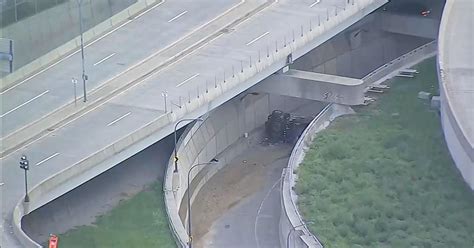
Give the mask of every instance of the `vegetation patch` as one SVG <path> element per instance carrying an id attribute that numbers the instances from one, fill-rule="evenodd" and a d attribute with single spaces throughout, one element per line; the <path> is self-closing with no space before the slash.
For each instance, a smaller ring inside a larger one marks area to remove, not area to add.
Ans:
<path id="1" fill-rule="evenodd" d="M 390 90 L 369 106 L 356 108 L 357 115 L 341 117 L 336 120 L 315 139 L 298 171 L 298 181 L 296 187 L 299 209 L 306 220 L 315 222 L 309 225 L 310 230 L 323 242 L 325 247 L 463 247 L 474 248 L 474 194 L 464 182 L 452 161 L 444 140 L 438 112 L 431 109 L 429 101 L 417 99 L 418 91 L 426 91 L 436 94 L 438 85 L 434 58 L 420 63 L 417 68 L 420 73 L 413 79 L 394 79 Z"/>
<path id="2" fill-rule="evenodd" d="M 161 182 L 157 182 L 149 189 L 139 193 L 130 199 L 123 201 L 115 208 L 105 215 L 99 217 L 93 226 L 82 226 L 68 232 L 59 236 L 59 247 L 66 248 L 119 248 L 142 247 L 177 247 L 170 232 L 166 215 Z"/>

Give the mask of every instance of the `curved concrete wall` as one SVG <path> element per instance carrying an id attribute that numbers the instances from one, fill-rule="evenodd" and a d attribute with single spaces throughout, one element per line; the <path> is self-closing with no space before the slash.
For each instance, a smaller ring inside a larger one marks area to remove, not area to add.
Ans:
<path id="1" fill-rule="evenodd" d="M 62 195 L 126 159 L 173 132 L 174 123 L 181 118 L 195 118 L 208 112 L 228 101 L 236 95 L 246 90 L 280 69 L 287 65 L 287 56 L 292 53 L 294 60 L 300 57 L 373 11 L 388 0 L 358 0 L 352 2 L 353 4 L 344 11 L 324 22 L 310 31 L 306 30 L 303 36 L 297 36 L 295 41 L 278 51 L 271 51 L 270 55 L 264 58 L 253 66 L 244 68 L 241 72 L 234 75 L 229 73 L 226 81 L 199 93 L 183 104 L 182 108 L 172 110 L 165 115 L 161 116 L 146 124 L 139 129 L 101 149 L 95 153 L 74 164 L 69 165 L 63 170 L 56 173 L 35 186 L 30 192 L 33 196 L 29 206 L 23 206 L 20 202 L 14 209 L 12 224 L 18 232 L 17 237 L 24 247 L 39 247 L 27 237 L 21 229 L 21 217 L 50 201 Z M 179 227 L 171 222 L 173 232 L 179 237 L 185 237 L 180 241 L 187 240 L 185 236 L 179 236 L 186 233 L 183 226 Z M 171 190 L 171 185 L 164 189 Z M 122 16 L 128 16 L 125 12 Z"/>
<path id="2" fill-rule="evenodd" d="M 339 116 L 354 113 L 350 107 L 336 104 L 328 104 L 313 120 L 304 131 L 293 149 L 289 159 L 288 166 L 284 171 L 282 175 L 281 198 L 282 204 L 282 208 L 280 220 L 280 239 L 281 247 L 286 247 L 287 242 L 293 244 L 293 247 L 323 247 L 323 245 L 307 228 L 304 224 L 304 220 L 300 214 L 296 205 L 297 200 L 297 196 L 293 189 L 296 185 L 297 177 L 294 171 L 303 160 L 305 154 L 305 150 L 312 142 L 318 132 L 326 128 L 332 120 Z M 288 241 L 288 234 L 292 232 Z"/>
<path id="3" fill-rule="evenodd" d="M 289 242 L 295 245 L 293 247 L 323 247 L 323 244 L 307 229 L 305 225 L 299 226 L 305 223 L 296 206 L 297 196 L 293 189 L 296 183 L 297 178 L 295 176 L 294 171 L 303 160 L 306 147 L 308 147 L 319 131 L 325 129 L 333 119 L 339 116 L 352 113 L 350 108 L 335 104 L 330 104 L 325 108 L 313 120 L 304 131 L 294 147 L 289 160 L 287 168 L 282 172 L 281 199 L 282 208 L 280 220 L 280 242 L 282 247 L 286 247 L 288 234 L 293 229 L 294 234 L 290 236 Z M 427 44 L 421 46 L 385 64 L 366 75 L 363 79 L 366 86 L 380 83 L 391 77 L 395 76 L 399 69 L 403 68 L 407 68 L 416 64 L 423 60 L 436 55 L 436 40 Z"/>
<path id="4" fill-rule="evenodd" d="M 191 166 L 196 164 L 209 162 L 213 158 L 217 158 L 220 163 L 209 165 L 205 165 L 194 168 L 190 175 L 192 181 L 202 171 L 204 171 L 204 176 L 200 177 L 198 181 L 193 181 L 191 189 L 191 202 L 208 179 L 224 166 L 233 158 L 231 154 L 226 157 L 218 157 L 218 155 L 228 147 L 233 144 L 241 137 L 243 133 L 251 131 L 266 121 L 266 115 L 262 113 L 268 113 L 268 98 L 264 96 L 250 97 L 241 100 L 237 98 L 217 109 L 208 115 L 203 122 L 198 122 L 187 128 L 181 137 L 177 146 L 178 160 L 178 173 L 174 173 L 174 157 L 170 159 L 166 173 L 164 185 L 165 199 L 166 208 L 172 230 L 177 240 L 178 245 L 182 246 L 186 246 L 188 239 L 184 224 L 186 221 L 187 216 L 180 217 L 180 212 L 186 213 L 186 209 L 181 207 L 182 203 L 186 196 L 188 190 L 187 185 L 187 174 Z M 234 149 L 237 153 L 245 149 L 243 145 L 241 149 Z"/>
<path id="5" fill-rule="evenodd" d="M 251 142 L 244 137 L 244 133 L 249 133 L 263 125 L 267 119 L 267 115 L 274 109 L 280 109 L 284 111 L 295 109 L 309 101 L 290 97 L 265 95 L 251 95 L 243 93 L 209 114 L 203 122 L 196 123 L 186 129 L 178 142 L 177 147 L 179 162 L 178 173 L 174 173 L 174 155 L 169 161 L 164 184 L 165 202 L 171 228 L 179 246 L 186 246 L 188 239 L 185 225 L 187 218 L 187 207 L 184 203 L 188 193 L 187 182 L 187 173 L 192 165 L 209 162 L 213 158 L 217 158 L 220 163 L 195 168 L 190 175 L 191 181 L 191 204 L 201 188 L 211 177 L 247 148 Z"/>
<path id="6" fill-rule="evenodd" d="M 472 39 L 454 44 L 450 44 L 448 40 L 454 36 L 460 39 L 467 38 L 468 34 L 460 35 L 453 25 L 464 25 L 471 30 L 471 39 L 473 31 L 468 22 L 449 22 L 452 20 L 466 14 L 467 13 L 458 13 L 459 9 L 455 11 L 455 4 L 459 4 L 458 8 L 464 5 L 468 11 L 466 18 L 472 19 L 472 14 L 466 4 L 473 4 L 468 1 L 459 1 L 447 0 L 443 14 L 439 35 L 438 48 L 438 73 L 440 84 L 441 106 L 441 118 L 445 139 L 452 157 L 457 167 L 461 173 L 466 183 L 474 190 L 474 148 L 473 137 L 469 137 L 468 129 L 473 129 L 472 125 L 474 104 L 474 94 L 468 92 L 474 87 L 468 86 L 474 78 L 472 71 L 474 66 L 472 56 L 453 56 L 458 53 L 468 53 L 473 51 L 472 47 L 462 47 L 461 43 L 472 42 Z M 463 85 L 463 80 L 471 80 Z M 456 49 L 464 49 L 461 51 L 456 52 Z M 470 76 L 468 76 L 469 70 L 471 70 Z M 461 73 L 465 76 L 460 77 Z M 451 54 L 452 59 L 449 58 Z"/>

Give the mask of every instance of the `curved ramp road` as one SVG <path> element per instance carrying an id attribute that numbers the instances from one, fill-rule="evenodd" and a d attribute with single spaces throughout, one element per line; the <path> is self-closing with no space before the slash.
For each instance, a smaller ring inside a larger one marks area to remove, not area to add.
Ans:
<path id="1" fill-rule="evenodd" d="M 193 204 L 192 209 L 194 213 L 192 222 L 196 248 L 226 247 L 231 248 L 249 248 L 280 247 L 279 231 L 280 204 L 280 179 L 282 170 L 287 164 L 291 148 L 289 144 L 281 144 L 273 146 L 263 146 L 255 143 L 252 148 L 248 150 L 233 160 L 225 168 L 218 172 L 207 182 L 196 196 L 197 201 Z"/>
<path id="2" fill-rule="evenodd" d="M 311 7 L 314 1 L 302 0 L 279 0 L 251 15 L 245 15 L 262 5 L 263 1 L 246 1 L 234 12 L 228 14 L 241 20 L 210 39 L 198 44 L 192 51 L 174 60 L 159 70 L 141 79 L 139 83 L 69 121 L 19 150 L 13 152 L 2 159 L 2 178 L 4 185 L 0 187 L 2 200 L 3 234 L 2 247 L 18 247 L 11 232 L 12 214 L 14 208 L 24 195 L 23 173 L 18 167 L 18 160 L 21 154 L 27 154 L 31 165 L 29 176 L 30 189 L 52 175 L 70 169 L 78 170 L 88 168 L 88 170 L 75 173 L 53 190 L 44 192 L 39 199 L 31 203 L 32 208 L 36 208 L 75 187 L 99 173 L 104 168 L 109 168 L 146 146 L 157 141 L 155 136 L 149 136 L 136 140 L 131 134 L 141 134 L 151 131 L 150 122 L 161 128 L 152 134 L 167 136 L 172 131 L 173 115 L 165 115 L 166 107 L 176 109 L 191 97 L 196 104 L 196 94 L 201 96 L 208 89 L 215 88 L 214 83 L 231 77 L 233 68 L 235 73 L 241 71 L 240 65 L 248 68 L 250 59 L 254 67 L 260 55 L 262 61 L 273 62 L 265 53 L 275 48 L 275 40 L 279 48 L 283 47 L 284 40 L 290 42 L 293 29 L 300 44 L 316 45 L 316 42 L 310 43 L 299 35 L 301 25 L 305 24 L 303 32 L 310 32 L 309 27 L 316 24 L 317 16 L 323 16 L 327 13 L 334 13 L 337 8 L 340 14 L 327 24 L 337 25 L 336 29 L 319 29 L 322 33 L 312 39 L 323 42 L 338 32 L 338 28 L 343 29 L 362 18 L 371 11 L 385 3 L 385 0 L 354 0 L 365 8 L 347 6 L 346 16 L 341 11 L 347 0 L 325 1 Z M 90 67 L 119 67 L 124 55 L 114 35 L 128 38 L 141 36 L 144 32 L 134 32 L 129 25 L 139 25 L 156 34 L 145 46 L 143 42 L 131 41 L 127 50 L 133 58 L 134 48 L 143 47 L 156 50 L 158 33 L 174 33 L 176 38 L 191 30 L 185 23 L 192 23 L 202 19 L 190 19 L 194 14 L 206 15 L 207 20 L 241 2 L 233 1 L 210 1 L 205 7 L 207 11 L 202 11 L 204 4 L 194 2 L 168 1 L 120 29 L 123 33 L 116 32 L 108 36 L 112 44 L 98 48 L 96 55 L 88 57 L 91 62 Z M 19 91 L 17 99 L 4 100 L 8 92 L 4 92 L 2 99 L 7 105 L 2 115 L 48 90 L 48 92 L 1 118 L 7 133 L 26 122 L 30 112 L 43 111 L 48 106 L 57 106 L 68 93 L 71 101 L 73 92 L 70 75 L 64 73 L 66 65 L 58 64 L 58 72 L 53 74 L 53 68 L 37 76 L 32 87 L 26 82 L 9 91 Z M 194 117 L 203 111 L 209 111 L 244 90 L 236 87 L 231 90 L 221 86 L 218 96 L 216 89 L 211 95 L 217 99 L 213 104 L 203 104 L 186 116 Z M 18 121 L 13 116 L 16 111 L 26 111 Z M 166 29 L 155 30 L 157 18 Z M 79 66 L 80 60 L 71 58 L 71 67 Z M 261 71 L 257 75 L 265 77 L 275 71 Z M 173 28 L 177 28 L 183 24 L 182 34 L 176 34 Z M 113 69 L 103 69 L 106 78 L 112 74 Z M 51 80 L 56 81 L 54 88 L 45 88 Z M 91 68 L 90 78 L 98 76 L 103 71 L 99 69 L 96 76 Z M 53 95 L 53 89 L 63 93 L 63 97 Z M 223 24 L 218 20 L 219 30 L 225 27 L 228 23 Z M 165 91 L 167 107 L 162 95 Z M 166 54 L 167 59 L 177 54 Z M 90 167 L 83 167 L 89 161 Z M 135 55 L 135 61 L 141 56 Z M 191 11 L 191 6 L 198 11 Z M 247 82 L 239 82 L 239 86 Z"/>

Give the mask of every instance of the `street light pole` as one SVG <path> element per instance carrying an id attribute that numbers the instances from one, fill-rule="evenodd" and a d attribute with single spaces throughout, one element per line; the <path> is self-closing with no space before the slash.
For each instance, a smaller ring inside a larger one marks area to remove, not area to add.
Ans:
<path id="1" fill-rule="evenodd" d="M 315 222 L 311 221 L 306 222 L 308 223 L 303 223 L 299 225 L 292 227 L 288 233 L 286 243 L 286 247 L 289 248 L 290 248 L 290 240 L 289 242 L 291 234 L 295 231 L 295 229 L 299 227 L 304 226 L 307 224 L 312 224 Z"/>
<path id="2" fill-rule="evenodd" d="M 189 170 L 187 176 L 187 197 L 188 217 L 188 239 L 189 237 L 188 246 L 190 248 L 192 248 L 192 230 L 191 225 L 192 227 L 191 216 L 191 210 L 190 183 L 190 174 L 193 168 L 203 165 L 207 165 L 216 163 L 219 161 L 215 158 L 210 161 L 211 162 L 197 164 L 192 166 Z"/>
<path id="3" fill-rule="evenodd" d="M 88 78 L 85 72 L 84 44 L 83 39 L 83 29 L 82 6 L 82 0 L 77 0 L 78 7 L 79 11 L 80 33 L 81 51 L 82 71 L 83 89 L 83 102 L 86 102 L 87 100 L 86 85 L 86 81 Z"/>
<path id="4" fill-rule="evenodd" d="M 27 203 L 31 200 L 29 200 L 28 190 L 27 173 L 27 172 L 29 169 L 29 162 L 26 156 L 27 155 L 22 155 L 20 159 L 20 168 L 24 170 L 24 174 L 25 188 L 25 195 L 24 202 Z"/>
<path id="5" fill-rule="evenodd" d="M 199 118 L 188 118 L 186 119 L 182 119 L 177 122 L 174 127 L 174 164 L 175 168 L 174 169 L 174 173 L 177 173 L 178 171 L 178 164 L 177 147 L 177 129 L 178 125 L 182 122 L 189 121 L 189 122 L 194 121 L 203 121 L 203 119 Z"/>

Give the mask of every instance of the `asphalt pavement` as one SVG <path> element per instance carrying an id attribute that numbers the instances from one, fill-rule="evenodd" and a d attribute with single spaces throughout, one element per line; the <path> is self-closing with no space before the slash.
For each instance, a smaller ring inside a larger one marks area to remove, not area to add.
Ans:
<path id="1" fill-rule="evenodd" d="M 291 150 L 291 144 L 281 144 L 265 146 L 260 144 L 255 145 L 230 162 L 226 167 L 217 173 L 205 184 L 196 197 L 198 202 L 193 204 L 193 210 L 199 217 L 193 217 L 193 229 L 200 233 L 194 233 L 196 248 L 217 248 L 221 247 L 234 248 L 273 248 L 280 247 L 280 238 L 279 223 L 281 212 L 280 187 L 282 170 L 287 164 Z M 206 206 L 206 209 L 202 209 L 203 203 L 210 202 L 212 206 Z M 238 178 L 233 180 L 230 178 Z"/>
<path id="2" fill-rule="evenodd" d="M 187 0 L 171 1 L 167 0 L 158 4 L 144 14 L 139 16 L 113 32 L 85 47 L 85 68 L 88 79 L 86 84 L 87 92 L 91 91 L 104 84 L 109 82 L 112 78 L 131 67 L 144 61 L 152 54 L 156 53 L 196 30 L 217 16 L 240 2 L 239 0 L 225 0 L 215 1 L 209 0 L 195 1 Z M 2 124 L 1 137 L 4 137 L 74 100 L 76 89 L 77 101 L 81 102 L 83 94 L 81 58 L 81 54 L 77 53 L 72 56 L 67 57 L 51 66 L 48 70 L 23 80 L 0 92 L 2 107 L 0 111 L 0 117 Z M 202 6 L 206 6 L 206 11 L 202 11 Z M 73 84 L 73 78 L 77 80 Z"/>
<path id="3" fill-rule="evenodd" d="M 36 140 L 4 157 L 1 161 L 2 184 L 1 188 L 3 227 L 2 246 L 15 247 L 10 230 L 13 207 L 24 196 L 23 173 L 18 167 L 19 156 L 27 154 L 32 165 L 29 174 L 30 188 L 53 174 L 75 165 L 106 147 L 138 130 L 164 115 L 166 108 L 162 92 L 167 92 L 166 106 L 176 108 L 193 95 L 202 94 L 209 88 L 222 83 L 225 73 L 225 78 L 231 77 L 233 72 L 237 73 L 243 66 L 250 67 L 249 62 L 255 63 L 266 55 L 266 51 L 280 47 L 286 42 L 291 42 L 294 32 L 297 37 L 303 24 L 307 33 L 311 25 L 316 25 L 319 16 L 324 18 L 327 13 L 343 7 L 345 0 L 323 1 L 316 4 L 311 0 L 280 0 L 248 19 L 244 19 L 226 32 L 214 37 L 190 53 L 177 59 L 166 67 L 151 75 L 125 92 L 114 96 L 102 104 L 86 112 Z M 66 69 L 59 64 L 49 70 L 47 74 L 39 74 L 32 85 L 25 83 L 3 94 L 2 99 L 7 105 L 2 111 L 2 121 L 7 127 L 5 132 L 8 133 L 29 120 L 28 114 L 33 119 L 45 114 L 49 106 L 58 106 L 67 99 L 72 100 L 71 74 L 65 73 Z M 206 6 L 206 11 L 197 11 L 203 8 L 202 1 L 193 5 L 195 1 L 170 1 L 163 4 L 122 28 L 123 33 L 116 33 L 130 41 L 145 35 L 149 45 L 158 47 L 157 33 L 172 32 L 170 25 L 194 21 L 185 18 L 191 17 L 194 12 L 201 12 L 209 19 L 235 4 L 236 1 L 213 1 Z M 123 54 L 120 44 L 111 36 L 110 43 L 97 48 L 97 56 L 88 55 L 88 59 L 97 63 L 114 52 L 117 54 L 98 64 L 99 68 L 110 68 L 103 73 L 91 74 L 90 87 L 94 88 L 92 81 L 102 75 L 104 79 L 123 68 L 120 64 L 129 54 Z M 128 52 L 140 46 L 147 47 L 141 42 L 131 41 Z M 244 3 L 251 8 L 256 8 L 264 1 L 254 1 Z M 13 99 L 7 100 L 3 98 L 15 91 L 22 91 Z M 168 28 L 164 30 L 156 28 L 155 18 Z M 183 28 L 182 34 L 175 34 L 174 40 L 193 28 Z M 76 58 L 69 66 L 74 69 L 80 61 Z M 139 26 L 138 32 L 132 32 L 131 27 L 135 24 Z M 56 96 L 52 95 L 53 89 L 63 93 Z M 195 6 L 196 11 L 189 11 L 189 6 Z M 154 36 L 146 36 L 147 32 L 156 34 Z M 243 9 L 242 16 L 250 10 Z M 181 9 L 174 4 L 181 3 Z M 166 59 L 175 55 L 167 55 Z"/>

